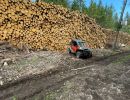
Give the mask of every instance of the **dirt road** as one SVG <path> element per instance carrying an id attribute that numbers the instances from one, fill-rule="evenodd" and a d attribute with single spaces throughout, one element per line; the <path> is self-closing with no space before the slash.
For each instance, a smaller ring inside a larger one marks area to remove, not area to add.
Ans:
<path id="1" fill-rule="evenodd" d="M 97 58 L 99 57 L 93 57 L 92 59 L 82 60 L 76 59 L 73 57 L 67 56 L 64 58 L 62 58 L 61 62 L 58 63 L 58 67 L 54 68 L 56 69 L 45 71 L 47 72 L 31 75 L 30 75 L 9 83 L 2 86 L 0 86 L 0 100 L 130 100 L 130 52 L 124 52 L 126 53 L 122 53 L 107 57 Z"/>

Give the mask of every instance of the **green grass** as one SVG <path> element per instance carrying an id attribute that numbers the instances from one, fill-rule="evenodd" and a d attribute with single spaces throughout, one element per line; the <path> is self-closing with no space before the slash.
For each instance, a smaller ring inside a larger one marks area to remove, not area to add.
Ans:
<path id="1" fill-rule="evenodd" d="M 13 95 L 12 100 L 17 100 L 15 96 L 14 97 Z"/>
<path id="2" fill-rule="evenodd" d="M 47 94 L 45 98 L 45 100 L 57 100 L 55 99 L 56 97 L 56 93 L 55 92 L 51 92 Z"/>
<path id="3" fill-rule="evenodd" d="M 126 56 L 121 58 L 113 62 L 113 63 L 118 64 L 116 63 L 120 64 L 125 62 L 129 60 L 130 60 L 130 55 L 128 55 Z"/>

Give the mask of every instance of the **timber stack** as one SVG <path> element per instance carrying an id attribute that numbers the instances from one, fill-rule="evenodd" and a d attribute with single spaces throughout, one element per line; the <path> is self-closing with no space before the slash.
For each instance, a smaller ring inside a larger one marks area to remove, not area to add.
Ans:
<path id="1" fill-rule="evenodd" d="M 67 46 L 67 45 L 71 39 L 75 38 L 79 38 L 87 42 L 90 47 L 93 48 L 101 48 L 105 46 L 106 40 L 106 34 L 104 33 L 102 28 L 98 25 L 96 23 L 94 19 L 90 18 L 86 15 L 82 14 L 81 16 L 79 12 L 74 11 L 70 11 L 67 9 L 57 5 L 49 4 L 43 2 L 33 3 L 26 0 L 0 0 L 0 41 L 6 41 L 17 47 L 22 49 L 25 46 L 29 48 L 30 49 L 36 50 L 43 49 L 59 51 L 64 51 Z"/>
<path id="2" fill-rule="evenodd" d="M 106 44 L 114 44 L 117 33 L 118 35 L 117 31 L 114 31 L 110 29 L 103 29 L 103 31 L 106 35 Z M 120 31 L 119 33 L 117 42 L 123 44 L 130 46 L 130 35 L 127 33 Z"/>

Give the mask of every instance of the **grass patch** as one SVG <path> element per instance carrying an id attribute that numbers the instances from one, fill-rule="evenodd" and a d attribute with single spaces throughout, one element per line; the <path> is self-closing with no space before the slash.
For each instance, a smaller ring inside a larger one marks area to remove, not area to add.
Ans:
<path id="1" fill-rule="evenodd" d="M 129 60 L 130 60 L 130 54 L 117 60 L 112 63 L 116 64 L 118 64 L 116 63 L 120 64 L 125 62 Z"/>
<path id="2" fill-rule="evenodd" d="M 58 95 L 54 92 L 52 92 L 48 93 L 45 97 L 45 100 L 56 100 L 56 95 Z"/>
<path id="3" fill-rule="evenodd" d="M 12 100 L 17 100 L 15 96 L 14 97 L 13 95 Z"/>

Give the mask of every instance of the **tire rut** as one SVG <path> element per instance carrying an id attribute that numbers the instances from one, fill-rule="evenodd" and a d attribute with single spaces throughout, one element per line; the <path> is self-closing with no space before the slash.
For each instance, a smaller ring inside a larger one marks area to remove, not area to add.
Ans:
<path id="1" fill-rule="evenodd" d="M 71 79 L 80 74 L 83 74 L 86 69 L 87 71 L 87 67 L 85 70 L 73 71 L 71 71 L 72 67 L 70 68 L 60 68 L 62 67 L 55 69 L 38 75 L 34 75 L 22 78 L 16 81 L 11 82 L 6 84 L 5 85 L 0 87 L 0 100 L 11 100 L 13 96 L 16 96 L 18 100 L 27 100 L 42 92 L 45 94 L 46 92 L 47 94 L 47 90 L 54 90 L 61 87 L 64 83 L 65 82 Z M 83 65 L 82 67 L 91 65 L 94 64 L 108 64 L 112 62 L 113 60 L 114 59 L 119 57 L 122 56 L 130 54 L 130 52 L 124 52 L 126 53 L 116 54 L 116 55 L 103 58 L 93 57 L 92 59 L 86 60 L 82 60 L 84 61 L 80 63 L 84 63 L 84 66 Z M 79 65 L 75 67 L 78 68 L 80 68 L 81 66 Z M 63 78 L 58 76 L 62 75 L 60 76 L 67 76 Z M 68 75 L 68 76 L 65 75 L 69 74 Z"/>

